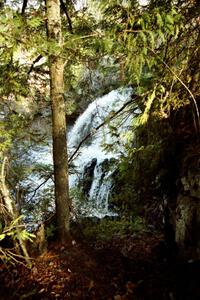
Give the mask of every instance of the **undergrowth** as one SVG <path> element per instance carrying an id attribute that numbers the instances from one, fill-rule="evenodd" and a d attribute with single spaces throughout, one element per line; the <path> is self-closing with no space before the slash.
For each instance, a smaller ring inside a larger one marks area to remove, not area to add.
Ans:
<path id="1" fill-rule="evenodd" d="M 83 235 L 88 239 L 104 240 L 105 241 L 110 239 L 114 236 L 118 235 L 119 236 L 123 236 L 129 234 L 137 233 L 142 231 L 146 231 L 147 229 L 144 219 L 138 216 L 131 219 L 132 220 L 124 219 L 117 220 L 107 219 L 103 219 L 96 223 L 85 225 L 82 229 Z"/>

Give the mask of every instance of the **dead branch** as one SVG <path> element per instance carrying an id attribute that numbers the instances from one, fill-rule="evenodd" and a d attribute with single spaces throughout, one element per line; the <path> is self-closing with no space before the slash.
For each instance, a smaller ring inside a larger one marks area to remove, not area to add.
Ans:
<path id="1" fill-rule="evenodd" d="M 39 55 L 33 62 L 27 74 L 29 75 L 33 70 L 35 65 L 43 56 L 41 55 Z"/>
<path id="2" fill-rule="evenodd" d="M 70 157 L 68 161 L 69 164 L 73 159 L 84 143 L 84 142 L 94 135 L 98 130 L 112 120 L 117 117 L 119 113 L 123 111 L 127 106 L 131 104 L 133 100 L 132 99 L 128 101 L 122 106 L 122 107 L 115 112 L 111 113 L 113 114 L 104 119 L 106 120 L 104 121 L 96 127 L 92 129 L 92 131 L 84 137 L 78 145 L 74 152 L 73 153 Z"/>
<path id="3" fill-rule="evenodd" d="M 68 22 L 69 28 L 70 33 L 73 34 L 73 31 L 71 19 L 68 12 L 67 7 L 63 0 L 60 0 L 61 7 L 66 16 Z"/>
<path id="4" fill-rule="evenodd" d="M 24 16 L 25 12 L 28 2 L 28 0 L 24 0 L 23 3 L 21 13 L 22 16 L 23 14 Z"/>

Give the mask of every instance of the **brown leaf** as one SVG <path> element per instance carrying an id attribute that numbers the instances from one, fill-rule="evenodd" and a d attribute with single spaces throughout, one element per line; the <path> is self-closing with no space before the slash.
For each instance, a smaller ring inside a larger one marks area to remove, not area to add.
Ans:
<path id="1" fill-rule="evenodd" d="M 122 297 L 119 295 L 115 295 L 114 298 L 114 300 L 122 300 Z"/>
<path id="2" fill-rule="evenodd" d="M 94 286 L 94 281 L 92 279 L 89 284 L 88 291 L 90 291 Z"/>
<path id="3" fill-rule="evenodd" d="M 138 286 L 130 281 L 129 280 L 126 284 L 126 288 L 128 293 L 133 293 L 133 290 Z"/>

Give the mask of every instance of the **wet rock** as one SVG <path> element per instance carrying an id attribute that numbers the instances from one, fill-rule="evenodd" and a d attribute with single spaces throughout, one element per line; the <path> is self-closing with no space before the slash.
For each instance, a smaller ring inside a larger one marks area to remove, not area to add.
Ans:
<path id="1" fill-rule="evenodd" d="M 85 167 L 83 173 L 83 178 L 81 183 L 82 185 L 82 189 L 83 193 L 87 196 L 89 196 L 89 192 L 93 181 L 94 174 L 94 170 L 97 163 L 97 159 L 95 158 L 93 158 Z"/>
<path id="2" fill-rule="evenodd" d="M 200 259 L 200 199 L 195 197 L 179 195 L 177 202 L 176 215 L 176 222 L 175 226 L 176 230 L 176 241 L 183 253 L 185 255 L 190 258 L 195 259 Z"/>
<path id="3" fill-rule="evenodd" d="M 181 180 L 181 182 L 184 192 L 188 193 L 189 195 L 193 197 L 200 198 L 200 178 L 199 169 L 194 171 L 188 171 L 187 175 L 182 177 Z"/>

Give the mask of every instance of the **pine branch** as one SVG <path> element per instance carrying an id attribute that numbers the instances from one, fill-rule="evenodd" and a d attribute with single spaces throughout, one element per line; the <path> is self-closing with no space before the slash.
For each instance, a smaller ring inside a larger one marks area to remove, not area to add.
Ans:
<path id="1" fill-rule="evenodd" d="M 188 87 L 182 80 L 162 58 L 152 49 L 148 47 L 148 48 L 152 53 L 158 57 L 158 58 L 162 63 L 171 73 L 181 84 L 187 91 L 191 97 L 192 98 L 195 109 L 196 115 L 195 126 L 196 131 L 199 135 L 200 129 L 200 114 L 196 99 L 191 91 Z"/>

